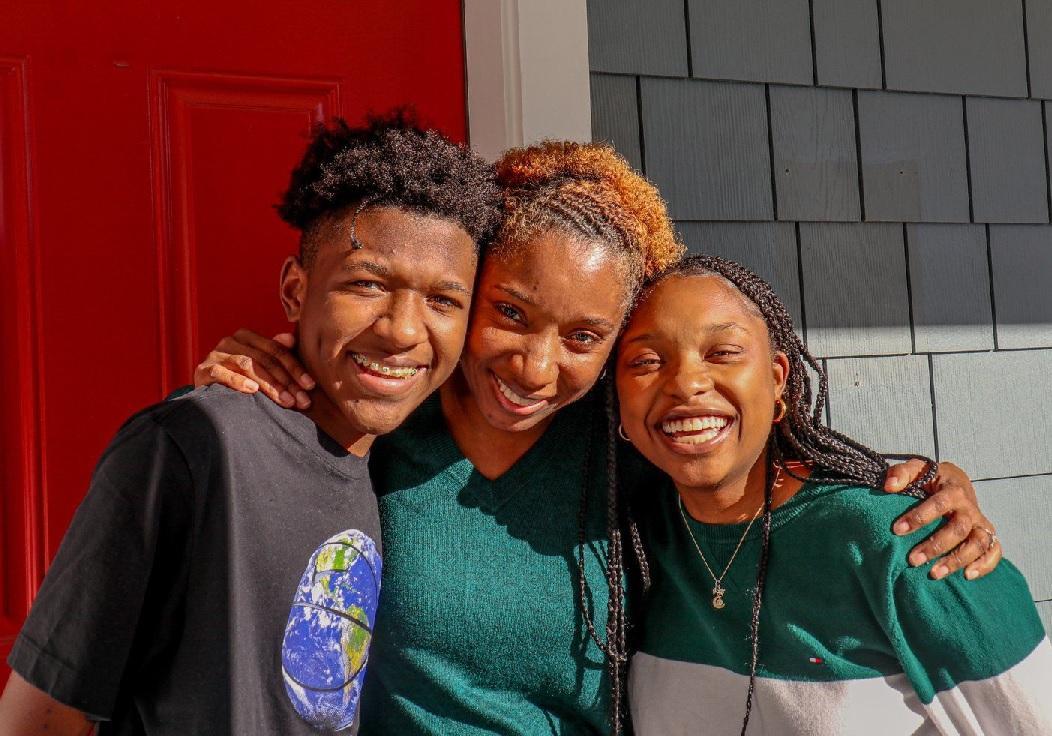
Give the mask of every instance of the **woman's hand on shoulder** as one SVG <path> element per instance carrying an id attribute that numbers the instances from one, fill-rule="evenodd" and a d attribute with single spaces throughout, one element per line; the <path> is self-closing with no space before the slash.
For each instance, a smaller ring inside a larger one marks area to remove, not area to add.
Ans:
<path id="1" fill-rule="evenodd" d="M 976 579 L 990 573 L 1002 560 L 1002 550 L 991 521 L 981 512 L 973 484 L 965 472 L 953 463 L 944 462 L 938 464 L 936 475 L 924 488 L 929 497 L 898 519 L 893 526 L 894 533 L 900 535 L 909 534 L 942 517 L 946 522 L 934 533 L 912 549 L 909 556 L 909 563 L 915 567 L 935 559 L 929 576 L 940 579 L 964 567 L 966 579 Z M 912 481 L 922 476 L 927 466 L 922 459 L 913 459 L 890 466 L 884 490 L 891 493 L 903 491 Z"/>
<path id="2" fill-rule="evenodd" d="M 193 379 L 195 387 L 218 383 L 245 393 L 261 391 L 273 401 L 287 408 L 307 409 L 311 402 L 307 392 L 315 387 L 315 383 L 291 351 L 296 339 L 291 333 L 280 333 L 271 340 L 246 329 L 239 329 L 232 336 L 224 337 L 195 369 Z"/>

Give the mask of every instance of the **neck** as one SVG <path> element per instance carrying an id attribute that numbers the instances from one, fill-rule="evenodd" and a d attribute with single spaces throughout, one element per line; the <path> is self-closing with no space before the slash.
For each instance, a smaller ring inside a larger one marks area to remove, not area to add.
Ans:
<path id="1" fill-rule="evenodd" d="M 520 431 L 508 431 L 493 427 L 487 420 L 479 408 L 477 402 L 461 372 L 458 368 L 440 389 L 442 411 L 454 440 L 460 450 L 481 475 L 491 480 L 501 475 L 513 466 L 542 436 L 554 417 L 548 417 L 533 427 Z"/>
<path id="2" fill-rule="evenodd" d="M 313 392 L 311 406 L 303 412 L 323 431 L 351 454 L 361 457 L 367 453 L 377 436 L 365 433 L 352 427 L 344 416 L 321 390 Z"/>
<path id="3" fill-rule="evenodd" d="M 675 484 L 689 515 L 697 521 L 713 524 L 733 524 L 747 522 L 764 506 L 767 454 L 765 450 L 755 462 L 746 475 L 735 479 L 727 479 L 718 485 L 712 486 L 693 487 Z M 772 493 L 772 509 L 781 506 L 801 489 L 803 482 L 789 475 L 784 471 L 777 473 Z M 805 465 L 796 461 L 788 461 L 784 464 L 796 475 L 806 477 L 809 471 Z"/>

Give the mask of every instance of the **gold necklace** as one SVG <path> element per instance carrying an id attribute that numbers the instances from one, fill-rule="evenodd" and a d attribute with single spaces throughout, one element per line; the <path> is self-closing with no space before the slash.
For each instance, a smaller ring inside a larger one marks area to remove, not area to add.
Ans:
<path id="1" fill-rule="evenodd" d="M 679 497 L 679 510 L 689 536 L 697 553 L 714 582 L 714 586 L 712 590 L 712 607 L 718 610 L 725 607 L 724 595 L 726 591 L 722 584 L 722 582 L 743 544 L 753 524 L 765 506 L 761 504 L 746 527 L 731 556 L 721 574 L 717 576 L 709 565 L 695 537 L 688 521 L 681 495 Z M 777 466 L 775 472 L 775 476 L 772 487 L 777 487 L 780 479 L 781 467 Z"/>

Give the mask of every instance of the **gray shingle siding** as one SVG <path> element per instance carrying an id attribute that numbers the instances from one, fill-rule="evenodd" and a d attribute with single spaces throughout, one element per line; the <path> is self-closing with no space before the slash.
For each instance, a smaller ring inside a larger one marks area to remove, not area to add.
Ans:
<path id="1" fill-rule="evenodd" d="M 862 91 L 857 93 L 861 160 L 866 219 L 872 221 L 969 222 L 968 176 L 962 104 L 958 97 Z"/>
<path id="2" fill-rule="evenodd" d="M 881 0 L 887 88 L 897 90 L 1021 97 L 1027 96 L 1025 45 L 1023 31 L 1022 4 L 1019 0 Z"/>
<path id="3" fill-rule="evenodd" d="M 650 142 L 646 145 L 647 174 L 667 197 L 673 217 L 678 219 L 767 220 L 773 216 L 765 90 L 763 86 L 705 81 L 660 79 L 643 77 L 641 86 L 644 141 Z"/>
<path id="4" fill-rule="evenodd" d="M 882 85 L 882 72 L 880 50 L 880 27 L 876 0 L 812 0 L 817 83 L 823 85 L 856 88 L 880 89 Z"/>
<path id="5" fill-rule="evenodd" d="M 690 14 L 690 37 L 694 76 L 703 78 L 810 84 L 813 77 L 810 32 L 809 0 L 687 0 Z"/>
<path id="6" fill-rule="evenodd" d="M 831 423 L 885 451 L 937 452 L 981 479 L 1008 479 L 980 484 L 983 504 L 1001 527 L 1009 555 L 1029 574 L 1037 596 L 1052 597 L 1052 556 L 1043 538 L 1052 518 L 1052 227 L 1049 223 L 1049 102 L 1052 98 L 1052 0 L 809 0 L 689 0 L 670 2 L 590 0 L 590 19 L 595 134 L 612 141 L 662 189 L 688 247 L 738 259 L 770 280 L 790 308 L 813 352 L 826 357 L 831 380 Z M 1038 606 L 1052 631 L 1052 600 Z"/>

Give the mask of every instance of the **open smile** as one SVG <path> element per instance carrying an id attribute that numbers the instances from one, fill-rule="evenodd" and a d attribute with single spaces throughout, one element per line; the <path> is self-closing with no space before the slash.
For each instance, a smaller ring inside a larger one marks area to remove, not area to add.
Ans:
<path id="1" fill-rule="evenodd" d="M 370 392 L 385 396 L 398 396 L 409 392 L 423 377 L 427 371 L 427 365 L 408 364 L 403 361 L 374 360 L 365 354 L 351 351 L 349 355 L 355 367 L 359 383 Z"/>
<path id="2" fill-rule="evenodd" d="M 502 408 L 511 413 L 521 416 L 529 416 L 543 409 L 549 405 L 548 399 L 540 399 L 525 397 L 518 393 L 491 371 L 495 395 Z"/>
<path id="3" fill-rule="evenodd" d="M 656 428 L 666 445 L 676 452 L 682 454 L 703 454 L 708 453 L 728 437 L 735 421 L 732 417 L 711 414 L 706 415 L 679 417 L 669 417 L 660 422 Z"/>

